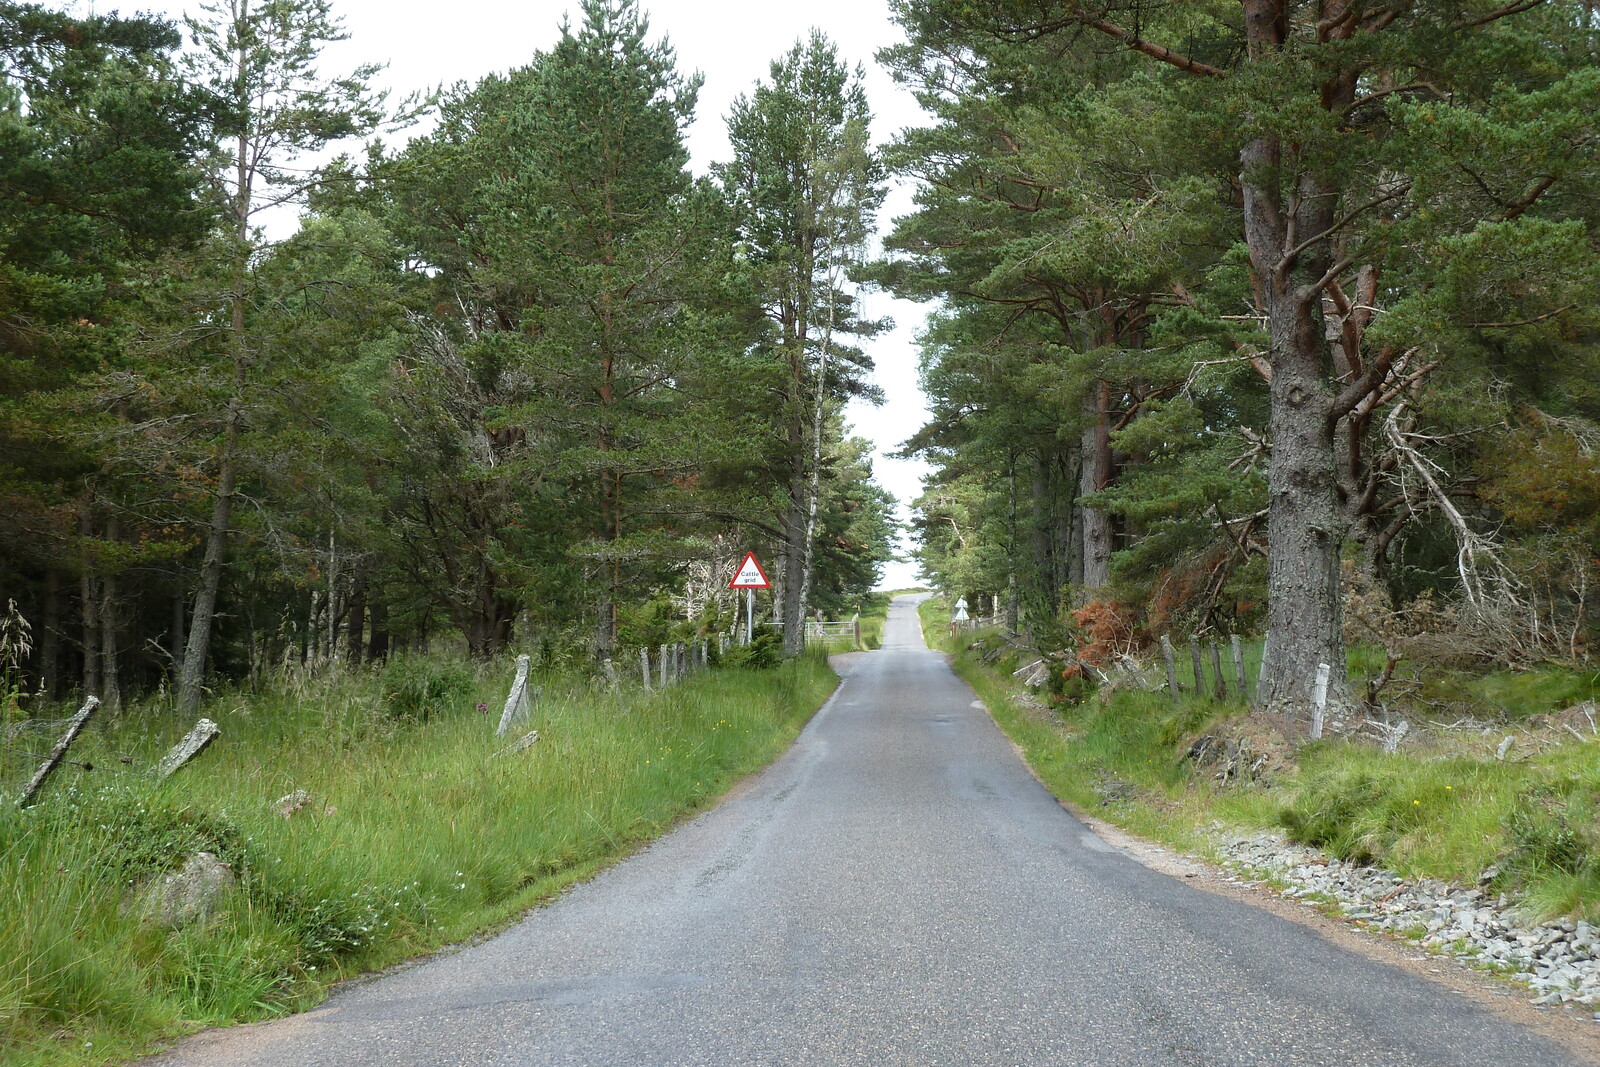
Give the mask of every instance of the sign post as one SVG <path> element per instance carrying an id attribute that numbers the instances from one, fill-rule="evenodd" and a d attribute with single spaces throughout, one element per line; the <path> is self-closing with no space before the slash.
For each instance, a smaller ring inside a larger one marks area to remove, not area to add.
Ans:
<path id="1" fill-rule="evenodd" d="M 729 584 L 729 589 L 744 589 L 747 594 L 747 621 L 746 644 L 753 640 L 754 590 L 770 588 L 770 582 L 752 552 L 746 554 L 734 578 Z"/>

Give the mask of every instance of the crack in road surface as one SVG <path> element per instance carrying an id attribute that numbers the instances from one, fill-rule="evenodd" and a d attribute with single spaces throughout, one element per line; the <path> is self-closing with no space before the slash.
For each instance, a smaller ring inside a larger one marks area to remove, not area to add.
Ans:
<path id="1" fill-rule="evenodd" d="M 881 651 L 850 657 L 844 683 L 786 756 L 723 803 L 490 941 L 339 991 L 319 1008 L 291 1019 L 199 1035 L 152 1063 L 165 1067 L 562 1067 L 582 1065 L 915 1065 L 1097 1067 L 1555 1066 L 1577 1062 L 1574 1051 L 1404 969 L 1384 965 L 1303 925 L 1151 868 L 1068 814 L 1032 777 L 965 685 L 923 644 L 910 598 L 894 602 Z"/>

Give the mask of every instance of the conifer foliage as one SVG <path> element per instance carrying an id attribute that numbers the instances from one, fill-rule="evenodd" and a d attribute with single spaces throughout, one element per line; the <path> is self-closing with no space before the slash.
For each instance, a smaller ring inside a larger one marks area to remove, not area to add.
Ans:
<path id="1" fill-rule="evenodd" d="M 1548 635 L 1585 633 L 1591 549 L 1554 507 L 1535 516 L 1497 474 L 1501 444 L 1586 456 L 1596 410 L 1586 384 L 1595 360 L 1597 34 L 1593 4 L 1243 0 L 1239 3 L 954 3 L 902 0 L 894 5 L 911 41 L 883 57 L 934 113 L 935 125 L 902 137 L 896 156 L 925 182 L 918 212 L 899 223 L 884 276 L 908 295 L 945 297 L 946 310 L 928 342 L 926 375 L 937 417 L 912 445 L 944 468 L 922 507 L 923 558 L 970 589 L 1034 596 L 1042 626 L 1061 618 L 1059 596 L 1138 595 L 1154 625 L 1259 627 L 1268 639 L 1260 700 L 1271 709 L 1306 716 L 1318 663 L 1331 666 L 1330 704 L 1346 704 L 1343 603 L 1351 588 L 1392 604 L 1429 591 L 1461 598 L 1465 626 L 1511 659 L 1555 654 Z"/>
<path id="2" fill-rule="evenodd" d="M 332 72 L 323 49 L 346 35 L 330 0 L 216 0 L 180 29 L 153 19 L 67 15 L 36 4 L 0 3 L 0 390 L 0 581 L 38 637 L 21 686 L 42 700 L 166 687 L 185 713 L 216 683 L 256 681 L 285 665 L 355 664 L 434 641 L 489 657 L 513 646 L 600 663 L 631 645 L 722 628 L 728 556 L 787 551 L 805 561 L 813 604 L 838 612 L 871 588 L 892 544 L 888 498 L 874 484 L 862 444 L 844 438 L 839 398 L 860 390 L 864 355 L 840 341 L 865 332 L 842 297 L 817 302 L 838 329 L 830 348 L 814 334 L 793 377 L 763 320 L 786 239 L 745 227 L 751 205 L 727 182 L 693 174 L 684 140 L 699 88 L 633 0 L 586 0 L 548 48 L 517 69 L 443 91 L 425 135 L 313 168 L 307 155 L 334 143 L 402 129 L 423 110 L 373 91 L 374 66 Z M 815 275 L 841 294 L 846 247 L 861 244 L 876 196 L 864 96 L 844 92 L 844 65 L 820 35 L 783 60 L 836 79 L 832 134 L 745 162 L 741 175 L 765 189 L 785 165 L 816 178 L 824 234 Z M 263 228 L 286 204 L 300 210 L 298 230 L 279 240 Z M 800 533 L 780 502 L 799 488 Z"/>

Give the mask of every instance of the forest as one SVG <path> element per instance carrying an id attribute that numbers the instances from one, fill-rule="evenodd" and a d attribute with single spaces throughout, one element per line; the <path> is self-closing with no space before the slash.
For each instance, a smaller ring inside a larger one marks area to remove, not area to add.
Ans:
<path id="1" fill-rule="evenodd" d="M 870 448 L 842 424 L 844 402 L 874 396 L 863 285 L 932 303 L 921 346 L 931 418 L 904 448 L 935 466 L 912 520 L 924 575 L 1049 647 L 1132 649 L 1160 634 L 1242 633 L 1266 639 L 1260 704 L 1302 714 L 1318 664 L 1330 664 L 1329 700 L 1350 703 L 1345 646 L 1364 641 L 1495 667 L 1586 663 L 1594 630 L 1600 430 L 1596 377 L 1598 14 L 1586 2 L 1230 3 L 900 0 L 891 7 L 907 38 L 877 58 L 925 107 L 927 123 L 874 146 L 862 76 L 819 31 L 795 46 L 725 117 L 733 158 L 696 177 L 683 144 L 699 87 L 630 1 L 593 2 L 526 66 L 401 102 L 370 89 L 376 68 L 323 72 L 320 50 L 345 35 L 329 3 L 225 0 L 186 24 L 0 4 L 5 103 L 0 243 L 0 585 L 7 599 L 7 685 L 13 694 L 166 693 L 189 713 L 212 682 L 258 680 L 286 664 L 358 663 L 443 639 L 485 659 L 514 644 L 593 666 L 669 635 L 727 628 L 731 565 L 756 550 L 774 571 L 768 612 L 798 648 L 802 617 L 853 611 L 892 551 L 892 500 L 872 481 Z M 916 207 L 874 238 L 890 176 L 914 183 Z M 361 141 L 365 149 L 313 167 L 316 152 Z M 299 218 L 287 236 L 267 235 L 285 211 Z"/>
<path id="2" fill-rule="evenodd" d="M 923 376 L 933 416 L 906 448 L 936 467 L 913 517 L 926 574 L 1045 648 L 1073 647 L 1096 670 L 1166 634 L 1265 636 L 1258 705 L 1307 722 L 1319 663 L 1329 665 L 1328 707 L 1360 706 L 1347 676 L 1347 646 L 1473 671 L 1591 663 L 1600 504 L 1600 169 L 1596 163 L 1600 22 L 1594 3 L 1449 0 L 1416 3 L 1118 2 L 900 0 L 894 7 L 909 40 L 880 57 L 932 116 L 888 147 L 888 164 L 918 180 L 917 210 L 895 221 L 876 279 L 903 295 L 939 301 L 924 337 Z"/>
<path id="3" fill-rule="evenodd" d="M 0 1060 L 44 1067 L 120 1062 L 203 1027 L 303 1010 L 336 983 L 490 931 L 704 810 L 792 746 L 840 683 L 822 642 L 805 648 L 805 619 L 858 615 L 848 646 L 880 645 L 889 598 L 872 593 L 898 538 L 894 507 L 844 409 L 877 400 L 868 291 L 925 302 L 919 354 L 930 416 L 900 452 L 932 466 L 910 513 L 925 635 L 972 691 L 912 641 L 852 662 L 895 673 L 916 654 L 954 706 L 990 716 L 1055 795 L 1174 850 L 1212 858 L 1285 840 L 1393 881 L 1442 890 L 1383 928 L 1440 952 L 1464 951 L 1493 899 L 1546 925 L 1479 966 L 1542 966 L 1539 1004 L 1600 1005 L 1600 971 L 1570 983 L 1532 950 L 1580 940 L 1591 963 L 1600 910 L 1600 247 L 1600 3 L 1558 0 L 889 0 L 904 39 L 874 58 L 923 105 L 924 121 L 874 144 L 866 76 L 821 29 L 782 52 L 723 116 L 729 156 L 698 174 L 685 143 L 701 89 L 635 0 L 582 0 L 524 65 L 413 99 L 388 99 L 375 66 L 332 69 L 327 48 L 347 38 L 333 0 L 209 0 L 182 22 L 0 0 L 0 902 Z M 908 698 L 829 714 L 911 730 L 849 745 L 862 795 L 886 796 L 870 746 L 950 725 L 911 685 Z M 727 583 L 749 551 L 767 567 L 760 639 L 721 655 L 739 605 Z M 213 905 L 178 915 L 166 889 L 211 872 Z M 914 822 L 955 809 L 917 802 L 876 829 L 915 842 Z M 886 853 L 873 857 L 915 895 L 945 884 Z M 1250 860 L 1232 870 L 1276 899 L 1281 888 Z M 895 181 L 915 190 L 910 211 L 882 219 Z M 819 867 L 817 883 L 854 893 L 855 873 Z"/>
<path id="4" fill-rule="evenodd" d="M 803 617 L 856 611 L 892 550 L 892 498 L 872 480 L 870 449 L 844 429 L 842 404 L 874 393 L 862 343 L 882 326 L 859 315 L 851 275 L 866 255 L 887 172 L 866 131 L 870 116 L 860 77 L 820 32 L 794 46 L 726 115 L 734 157 L 706 177 L 691 173 L 684 141 L 699 89 L 632 0 L 588 0 L 527 65 L 418 99 L 391 101 L 371 87 L 378 67 L 325 71 L 322 50 L 347 36 L 329 0 L 215 0 L 178 25 L 147 17 L 64 13 L 42 4 L 0 2 L 0 590 L 7 603 L 0 657 L 10 714 L 91 692 L 113 709 L 132 696 L 157 696 L 188 715 L 214 686 L 257 683 L 283 670 L 369 662 L 432 643 L 486 660 L 511 647 L 595 669 L 625 650 L 728 629 L 734 605 L 726 583 L 745 551 L 757 552 L 775 581 L 767 611 L 798 642 Z"/>

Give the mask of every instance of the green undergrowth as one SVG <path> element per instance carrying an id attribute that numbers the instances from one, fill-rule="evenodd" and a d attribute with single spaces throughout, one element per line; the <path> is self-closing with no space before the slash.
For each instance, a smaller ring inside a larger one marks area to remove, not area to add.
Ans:
<path id="1" fill-rule="evenodd" d="M 1276 737 L 1282 756 L 1262 780 L 1218 782 L 1212 768 L 1198 768 L 1184 756 L 1197 736 L 1242 737 L 1263 748 L 1275 739 L 1236 702 L 1188 699 L 1176 708 L 1165 692 L 1123 691 L 1049 708 L 1021 692 L 1010 674 L 1019 665 L 1013 652 L 983 663 L 979 650 L 997 646 L 995 635 L 965 634 L 952 641 L 943 602 L 929 601 L 921 611 L 928 644 L 953 653 L 952 666 L 971 684 L 1046 786 L 1058 796 L 1125 828 L 1177 848 L 1208 853 L 1219 832 L 1277 829 L 1349 861 L 1380 864 L 1412 877 L 1429 877 L 1504 893 L 1534 915 L 1600 918 L 1600 742 L 1567 735 L 1499 761 L 1492 754 L 1498 731 L 1471 753 L 1427 747 L 1385 755 L 1377 745 L 1343 740 L 1292 743 Z M 1554 670 L 1458 681 L 1460 688 L 1495 694 L 1516 719 L 1535 714 L 1535 692 L 1550 700 L 1539 711 L 1556 710 L 1584 692 L 1583 680 Z"/>
<path id="2" fill-rule="evenodd" d="M 837 682 L 821 656 L 811 655 L 769 671 L 727 669 L 700 674 L 662 692 L 610 691 L 570 676 L 546 677 L 530 724 L 540 739 L 523 752 L 495 757 L 525 726 L 500 739 L 493 732 L 512 671 L 428 660 L 383 672 L 338 673 L 270 695 L 222 695 L 204 712 L 223 728 L 222 739 L 165 785 L 154 784 L 147 770 L 184 729 L 165 714 L 133 709 L 112 725 L 85 735 L 71 756 L 96 768 L 65 767 L 39 804 L 23 812 L 0 800 L 0 1060 L 10 1067 L 107 1062 L 134 1055 L 197 1026 L 280 1015 L 316 1003 L 332 981 L 392 963 L 504 924 L 527 907 L 655 836 L 782 752 Z M 138 890 L 196 851 L 210 851 L 230 865 L 236 880 L 217 912 L 174 933 L 140 916 Z M 301 789 L 304 803 L 286 818 L 278 803 Z"/>

